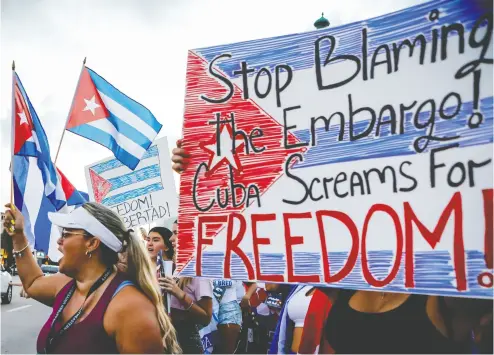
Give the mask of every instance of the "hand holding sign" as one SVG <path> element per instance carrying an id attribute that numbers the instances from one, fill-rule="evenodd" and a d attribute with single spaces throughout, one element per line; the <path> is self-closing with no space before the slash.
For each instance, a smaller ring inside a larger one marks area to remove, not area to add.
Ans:
<path id="1" fill-rule="evenodd" d="M 172 154 L 173 154 L 171 159 L 173 163 L 172 168 L 174 171 L 180 174 L 186 169 L 190 161 L 190 156 L 191 155 L 187 154 L 186 150 L 182 148 L 182 141 L 181 139 L 176 142 L 176 146 L 177 147 L 172 150 Z"/>

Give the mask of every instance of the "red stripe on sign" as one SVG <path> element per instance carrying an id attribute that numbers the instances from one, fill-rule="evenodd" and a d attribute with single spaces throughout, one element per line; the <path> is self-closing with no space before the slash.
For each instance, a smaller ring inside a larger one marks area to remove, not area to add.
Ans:
<path id="1" fill-rule="evenodd" d="M 193 236 L 197 232 L 195 222 L 197 216 L 203 214 L 195 207 L 193 197 L 193 184 L 196 173 L 201 163 L 208 165 L 212 154 L 200 147 L 214 139 L 216 134 L 216 125 L 207 123 L 216 119 L 216 113 L 220 113 L 222 119 L 229 119 L 232 112 L 235 116 L 235 130 L 242 130 L 248 135 L 256 128 L 262 130 L 263 136 L 257 136 L 253 141 L 257 149 L 264 147 L 263 152 L 246 154 L 245 145 L 234 154 L 241 164 L 241 169 L 229 169 L 229 163 L 221 163 L 206 177 L 203 171 L 199 171 L 195 192 L 197 206 L 206 208 L 213 204 L 206 214 L 228 214 L 234 212 L 242 212 L 246 206 L 246 199 L 242 199 L 242 187 L 245 188 L 244 196 L 249 185 L 257 185 L 260 197 L 283 173 L 284 165 L 289 155 L 304 151 L 304 148 L 284 149 L 284 127 L 250 99 L 244 100 L 242 90 L 235 85 L 232 97 L 226 102 L 219 104 L 208 103 L 200 97 L 221 98 L 227 94 L 228 88 L 208 74 L 209 63 L 193 52 L 189 50 L 187 69 L 185 109 L 182 147 L 190 153 L 193 158 L 188 168 L 181 176 L 180 189 L 180 205 L 179 209 L 180 219 L 178 244 L 177 267 L 180 271 L 193 258 L 196 248 Z M 226 227 L 226 223 L 208 227 L 206 233 L 216 235 L 221 229 Z M 288 132 L 287 138 L 288 144 L 295 144 L 299 142 L 295 136 Z M 236 186 L 232 194 L 230 173 Z M 218 198 L 222 203 L 227 202 L 227 207 L 221 208 L 218 204 Z M 232 195 L 237 199 L 238 204 L 232 204 Z M 251 204 L 257 205 L 256 199 L 251 199 Z M 217 68 L 216 73 L 221 73 Z"/>

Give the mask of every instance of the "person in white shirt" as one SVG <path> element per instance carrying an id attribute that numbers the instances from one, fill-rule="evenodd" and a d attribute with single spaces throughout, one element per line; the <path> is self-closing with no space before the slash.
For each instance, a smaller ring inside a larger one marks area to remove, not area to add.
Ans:
<path id="1" fill-rule="evenodd" d="M 240 306 L 237 300 L 237 281 L 219 279 L 215 279 L 213 282 L 213 293 L 219 305 L 218 320 L 218 324 L 219 338 L 222 340 L 215 345 L 215 352 L 223 354 L 232 354 L 235 350 L 242 323 L 242 314 Z"/>

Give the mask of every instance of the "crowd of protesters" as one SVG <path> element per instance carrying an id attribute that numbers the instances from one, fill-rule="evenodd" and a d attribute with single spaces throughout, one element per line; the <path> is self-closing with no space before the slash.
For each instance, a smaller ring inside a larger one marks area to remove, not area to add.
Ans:
<path id="1" fill-rule="evenodd" d="M 63 256 L 59 264 L 60 273 L 45 277 L 31 254 L 24 231 L 23 216 L 8 203 L 4 225 L 13 243 L 13 252 L 25 295 L 53 308 L 52 314 L 40 331 L 37 343 L 37 353 L 196 353 L 260 353 L 493 353 L 492 301 L 488 300 L 321 288 L 308 285 L 261 284 L 227 280 L 184 277 L 175 278 L 166 272 L 165 263 L 174 264 L 177 241 L 180 237 L 176 220 L 171 230 L 160 226 L 142 232 L 140 237 L 125 228 L 120 218 L 111 210 L 97 203 L 87 203 L 67 214 L 49 213 L 50 222 L 62 229 L 58 247 Z M 179 145 L 173 152 L 173 170 L 180 172 L 187 168 L 188 154 Z M 206 342 L 202 341 L 204 329 L 214 330 L 215 334 Z"/>

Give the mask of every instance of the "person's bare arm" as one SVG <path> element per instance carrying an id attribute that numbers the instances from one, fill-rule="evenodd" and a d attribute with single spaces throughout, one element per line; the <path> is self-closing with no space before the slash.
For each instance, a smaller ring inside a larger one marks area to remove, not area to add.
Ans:
<path id="1" fill-rule="evenodd" d="M 249 286 L 246 292 L 241 301 L 241 307 L 243 308 L 250 307 L 250 299 L 257 289 L 257 283 L 253 282 L 254 283 L 248 283 Z"/>
<path id="2" fill-rule="evenodd" d="M 28 244 L 27 238 L 24 233 L 24 223 L 22 215 L 19 210 L 12 211 L 10 203 L 5 206 L 10 209 L 6 211 L 4 225 L 8 234 L 12 237 L 14 250 L 17 251 L 23 250 L 22 256 L 16 258 L 17 269 L 24 289 L 30 297 L 48 306 L 52 306 L 57 294 L 70 280 L 70 278 L 60 273 L 46 277 L 37 263 Z M 12 225 L 11 220 L 15 221 L 13 230 L 11 229 Z"/>
<path id="3" fill-rule="evenodd" d="M 119 353 L 136 354 L 154 354 L 163 353 L 164 348 L 157 316 L 156 308 L 146 296 L 132 286 L 127 286 L 120 291 L 111 302 L 105 315 L 104 322 L 105 329 L 109 335 L 114 337 Z"/>
<path id="4" fill-rule="evenodd" d="M 176 297 L 185 309 L 189 308 L 188 309 L 188 319 L 192 320 L 200 324 L 205 326 L 209 324 L 211 320 L 212 316 L 212 299 L 209 297 L 201 297 L 197 302 L 193 302 L 193 301 L 184 291 L 179 288 L 174 279 L 169 277 L 163 278 L 158 278 L 160 286 L 167 292 Z"/>
<path id="5" fill-rule="evenodd" d="M 196 321 L 199 325 L 207 326 L 211 322 L 212 314 L 212 299 L 209 297 L 203 297 L 198 301 L 193 304 L 189 311 L 189 319 Z"/>

